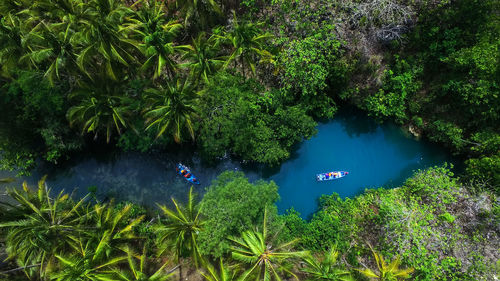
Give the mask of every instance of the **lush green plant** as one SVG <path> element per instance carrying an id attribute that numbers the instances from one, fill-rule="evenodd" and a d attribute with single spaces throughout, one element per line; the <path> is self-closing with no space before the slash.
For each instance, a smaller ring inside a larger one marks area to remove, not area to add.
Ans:
<path id="1" fill-rule="evenodd" d="M 111 203 L 112 204 L 97 204 L 93 206 L 92 213 L 93 222 L 95 225 L 92 235 L 89 239 L 91 241 L 96 245 L 93 255 L 97 258 L 108 258 L 113 254 L 120 250 L 123 246 L 137 238 L 134 232 L 134 227 L 141 223 L 145 216 L 145 215 L 130 217 L 133 210 L 133 205 L 129 203 L 120 208 Z"/>
<path id="2" fill-rule="evenodd" d="M 437 201 L 439 201 L 444 204 L 447 204 L 451 202 L 455 196 L 454 195 L 458 186 L 456 179 L 452 178 L 453 174 L 446 166 L 440 167 L 436 167 L 421 171 L 417 171 L 414 175 L 406 181 L 404 185 L 410 193 L 418 196 L 425 200 L 426 199 Z"/>
<path id="3" fill-rule="evenodd" d="M 278 223 L 283 226 L 280 233 L 278 237 L 277 236 L 278 241 L 289 241 L 295 239 L 293 238 L 302 237 L 306 231 L 308 227 L 307 222 L 300 217 L 300 213 L 292 208 L 287 210 L 285 214 L 278 216 Z"/>
<path id="4" fill-rule="evenodd" d="M 9 195 L 20 205 L 9 208 L 9 212 L 11 212 L 19 214 L 10 221 L 5 221 L 0 224 L 0 228 L 7 229 L 6 242 L 7 251 L 10 259 L 14 259 L 22 267 L 39 264 L 39 268 L 32 268 L 26 271 L 31 273 L 38 272 L 42 277 L 45 272 L 45 268 L 49 268 L 55 263 L 57 254 L 63 252 L 67 252 L 72 242 L 80 236 L 85 234 L 85 230 L 79 226 L 81 222 L 89 219 L 89 213 L 86 212 L 84 206 L 85 198 L 75 203 L 71 200 L 68 195 L 61 192 L 54 198 L 49 197 L 50 191 L 45 184 L 45 177 L 38 182 L 38 190 L 35 192 L 29 189 L 26 183 L 23 183 L 23 191 L 12 189 L 8 190 Z"/>
<path id="5" fill-rule="evenodd" d="M 74 244 L 74 253 L 64 255 L 60 254 L 56 255 L 59 264 L 56 268 L 49 271 L 50 280 L 63 281 L 83 281 L 106 280 L 112 279 L 114 276 L 112 269 L 113 266 L 116 266 L 128 258 L 122 254 L 108 259 L 103 258 L 94 247 L 99 246 L 99 245 L 89 241 L 85 243 L 78 239 Z"/>
<path id="6" fill-rule="evenodd" d="M 58 159 L 73 151 L 82 148 L 82 141 L 75 137 L 73 132 L 67 125 L 65 114 L 68 107 L 65 103 L 65 93 L 67 85 L 60 85 L 53 87 L 45 80 L 42 73 L 30 72 L 19 72 L 16 79 L 3 87 L 5 91 L 0 102 L 0 110 L 5 113 L 0 116 L 2 135 L 0 143 L 5 154 L 1 161 L 6 162 L 17 162 L 20 168 L 31 165 L 32 159 L 38 155 L 49 161 L 57 163 Z M 16 166 L 7 164 L 8 168 Z M 29 155 L 23 157 L 25 153 Z M 19 154 L 14 156 L 9 154 Z"/>
<path id="7" fill-rule="evenodd" d="M 160 264 L 159 268 L 155 270 L 153 269 L 155 264 L 154 260 L 147 255 L 145 247 L 140 255 L 136 254 L 133 250 L 134 249 L 126 248 L 127 256 L 128 267 L 127 270 L 121 270 L 115 269 L 113 270 L 116 275 L 117 280 L 130 281 L 165 281 L 171 279 L 172 273 L 168 273 L 164 271 L 169 262 L 169 260 L 164 261 L 163 264 Z"/>
<path id="8" fill-rule="evenodd" d="M 373 193 L 368 193 L 361 198 L 342 200 L 336 192 L 331 195 L 323 195 L 319 200 L 319 211 L 315 213 L 302 234 L 302 243 L 305 248 L 318 251 L 326 251 L 332 245 L 336 245 L 341 252 L 350 249 L 350 243 L 351 239 L 356 239 L 362 230 L 366 220 L 371 220 L 377 218 L 372 210 L 365 207 L 373 204 L 375 198 Z"/>
<path id="9" fill-rule="evenodd" d="M 2 76 L 9 76 L 13 73 L 15 73 L 16 68 L 19 64 L 19 58 L 25 54 L 27 47 L 24 39 L 28 32 L 25 28 L 21 19 L 13 14 L 5 13 L 0 22 L 0 41 L 2 48 L 0 51 L 0 62 L 2 62 Z"/>
<path id="10" fill-rule="evenodd" d="M 473 158 L 466 161 L 467 166 L 466 170 L 467 174 L 473 177 L 487 181 L 493 188 L 496 194 L 500 194 L 500 152 L 495 155 L 489 156 L 485 156 L 478 158 Z"/>
<path id="11" fill-rule="evenodd" d="M 94 133 L 94 138 L 97 138 L 99 133 L 104 131 L 106 136 L 106 142 L 110 142 L 113 131 L 116 130 L 120 135 L 123 127 L 127 127 L 126 114 L 129 114 L 128 105 L 131 101 L 123 93 L 122 84 L 114 83 L 100 79 L 98 83 L 86 84 L 81 88 L 70 95 L 71 99 L 77 100 L 77 104 L 69 109 L 67 113 L 67 117 L 71 125 L 78 124 L 82 129 L 82 134 L 87 133 Z"/>
<path id="12" fill-rule="evenodd" d="M 442 214 L 438 217 L 442 220 L 450 223 L 453 223 L 455 221 L 456 217 L 447 212 L 446 212 Z"/>
<path id="13" fill-rule="evenodd" d="M 154 79 L 145 88 L 162 89 L 163 78 L 183 77 L 183 70 L 178 68 L 178 63 L 182 62 L 191 69 L 191 83 L 180 83 L 184 90 L 191 87 L 183 87 L 192 84 L 196 87 L 202 79 L 207 84 L 209 76 L 215 73 L 222 64 L 222 59 L 234 47 L 232 58 L 245 60 L 245 66 L 253 65 L 264 56 L 267 61 L 273 57 L 263 50 L 267 34 L 250 21 L 236 21 L 233 29 L 227 31 L 228 45 L 221 45 L 213 34 L 183 29 L 179 19 L 214 23 L 209 19 L 213 14 L 209 11 L 218 11 L 218 6 L 213 0 L 208 3 L 196 1 L 172 1 L 166 4 L 160 1 L 149 0 L 133 5 L 119 0 L 59 1 L 38 0 L 33 2 L 2 3 L 0 31 L 2 76 L 0 86 L 9 93 L 0 104 L 1 111 L 10 113 L 1 115 L 2 130 L 0 146 L 4 152 L 1 161 L 3 167 L 29 169 L 34 165 L 34 159 L 40 156 L 53 162 L 75 150 L 81 149 L 85 139 L 74 134 L 67 122 L 80 128 L 84 134 L 91 133 L 95 136 L 106 135 L 106 142 L 114 142 L 114 130 L 121 136 L 121 146 L 127 148 L 136 144 L 140 145 L 142 150 L 150 148 L 152 144 L 165 143 L 165 140 L 158 141 L 150 137 L 138 137 L 144 128 L 145 118 L 149 126 L 156 121 L 159 127 L 156 133 L 161 133 L 166 124 L 179 143 L 184 130 L 193 138 L 195 133 L 190 122 L 193 112 L 173 116 L 172 122 L 159 116 L 163 112 L 152 112 L 158 104 L 151 100 L 151 94 L 143 95 L 143 89 L 133 89 L 133 81 Z M 184 95 L 172 94 L 166 103 L 183 100 Z M 193 36 L 193 46 L 184 45 L 184 38 Z M 175 103 L 171 107 L 187 105 L 183 102 Z M 258 43 L 263 49 L 255 52 Z M 207 30 L 215 26 L 211 25 L 202 27 Z M 197 105 L 199 101 L 193 100 L 190 105 Z"/>
<path id="14" fill-rule="evenodd" d="M 333 245 L 328 252 L 325 252 L 323 256 L 318 259 L 312 256 L 307 256 L 304 260 L 307 265 L 301 270 L 308 274 L 309 280 L 324 281 L 330 280 L 333 281 L 349 281 L 354 280 L 349 271 L 344 269 L 340 267 L 338 259 L 339 253 Z"/>
<path id="15" fill-rule="evenodd" d="M 195 77 L 195 81 L 198 82 L 201 78 L 207 84 L 209 84 L 209 76 L 214 74 L 223 64 L 224 60 L 217 56 L 216 36 L 212 35 L 207 39 L 206 33 L 200 32 L 197 37 L 192 40 L 192 45 L 188 47 L 188 51 L 181 58 L 189 60 L 189 62 L 183 65 L 191 69 L 190 76 Z"/>
<path id="16" fill-rule="evenodd" d="M 207 281 L 233 281 L 238 280 L 237 275 L 239 270 L 239 266 L 232 266 L 234 267 L 229 266 L 223 262 L 222 257 L 219 261 L 219 268 L 217 271 L 211 264 L 207 264 L 205 267 L 206 267 L 206 271 L 202 271 L 201 274 Z"/>
<path id="17" fill-rule="evenodd" d="M 280 273 L 283 272 L 291 275 L 298 280 L 296 276 L 285 263 L 289 260 L 305 256 L 308 252 L 300 251 L 292 251 L 288 249 L 298 241 L 294 240 L 281 244 L 273 244 L 270 235 L 267 230 L 267 209 L 266 209 L 261 230 L 253 231 L 249 230 L 242 233 L 240 238 L 234 237 L 229 238 L 233 243 L 234 246 L 231 249 L 233 258 L 245 264 L 249 264 L 250 268 L 241 275 L 241 280 L 246 280 L 254 278 L 258 280 L 282 280 Z"/>
<path id="18" fill-rule="evenodd" d="M 374 95 L 369 97 L 365 100 L 366 104 L 366 108 L 370 114 L 380 118 L 394 117 L 397 121 L 401 123 L 408 120 L 407 111 L 408 106 L 407 104 L 413 95 L 415 95 L 421 86 L 417 76 L 422 72 L 422 68 L 409 66 L 411 65 L 404 60 L 396 57 L 396 62 L 393 69 L 385 71 L 383 87 Z"/>
<path id="19" fill-rule="evenodd" d="M 298 39 L 290 41 L 280 58 L 280 62 L 283 68 L 282 78 L 284 86 L 282 90 L 287 97 L 298 100 L 307 108 L 309 113 L 313 114 L 319 117 L 325 117 L 332 118 L 336 110 L 335 101 L 325 93 L 329 90 L 330 80 L 340 79 L 340 76 L 344 76 L 345 67 L 336 67 L 336 63 L 339 64 L 339 58 L 342 53 L 340 41 L 328 35 L 327 31 L 320 31 L 303 39 Z"/>
<path id="20" fill-rule="evenodd" d="M 221 174 L 214 180 L 201 201 L 201 212 L 204 217 L 206 222 L 203 229 L 200 233 L 198 238 L 199 242 L 200 251 L 206 255 L 210 254 L 215 257 L 219 257 L 228 252 L 230 246 L 226 238 L 229 236 L 234 236 L 256 225 L 260 224 L 266 207 L 272 216 L 276 216 L 276 210 L 273 204 L 278 200 L 279 196 L 277 190 L 278 188 L 274 182 L 269 182 L 259 181 L 251 184 L 242 172 L 230 172 L 228 171 Z"/>
<path id="21" fill-rule="evenodd" d="M 281 101 L 277 92 L 266 92 L 254 80 L 245 80 L 239 76 L 234 76 L 227 73 L 220 73 L 215 76 L 202 100 L 200 132 L 199 140 L 202 152 L 206 158 L 211 159 L 224 156 L 227 152 L 231 152 L 247 160 L 251 160 L 263 163 L 275 164 L 289 157 L 289 152 L 294 144 L 312 135 L 315 131 L 315 123 L 300 106 L 294 106 L 288 107 Z"/>
<path id="22" fill-rule="evenodd" d="M 168 219 L 165 223 L 161 223 L 156 227 L 157 235 L 157 242 L 159 250 L 159 255 L 161 255 L 168 250 L 172 251 L 176 261 L 183 257 L 191 257 L 195 265 L 198 266 L 201 257 L 198 246 L 198 234 L 203 228 L 204 221 L 200 217 L 200 210 L 196 205 L 193 190 L 191 187 L 186 206 L 180 206 L 173 197 L 172 201 L 175 206 L 175 211 L 168 208 L 162 205 L 159 206 Z"/>
<path id="23" fill-rule="evenodd" d="M 441 120 L 437 120 L 432 123 L 429 127 L 430 132 L 429 137 L 432 140 L 441 142 L 449 145 L 458 150 L 462 150 L 467 144 L 463 136 L 463 129 L 458 126 L 452 122 L 443 121 Z"/>
<path id="24" fill-rule="evenodd" d="M 400 263 L 400 259 L 401 258 L 397 257 L 388 264 L 387 264 L 382 255 L 372 249 L 371 250 L 377 265 L 378 273 L 377 273 L 372 270 L 368 268 L 359 270 L 363 275 L 372 278 L 383 281 L 394 281 L 403 279 L 407 279 L 411 277 L 411 273 L 415 270 L 413 268 L 401 269 L 399 267 Z"/>
<path id="25" fill-rule="evenodd" d="M 74 31 L 70 29 L 70 24 L 65 25 L 55 24 L 49 25 L 43 22 L 31 30 L 31 33 L 36 33 L 36 36 L 28 36 L 29 52 L 20 58 L 22 62 L 29 61 L 34 67 L 43 66 L 47 69 L 44 74 L 44 75 L 53 87 L 56 79 L 60 79 L 63 74 L 62 71 L 71 71 L 77 66 L 76 61 L 77 56 L 71 42 L 75 33 Z"/>
<path id="26" fill-rule="evenodd" d="M 114 80 L 122 80 L 126 75 L 127 69 L 131 63 L 137 63 L 137 58 L 133 56 L 133 52 L 137 50 L 138 42 L 127 36 L 124 27 L 128 20 L 133 15 L 133 11 L 118 0 L 90 0 L 86 6 L 83 17 L 85 20 L 80 21 L 77 36 L 78 40 L 86 46 L 79 53 L 77 57 L 77 63 L 80 69 L 90 77 L 92 73 L 98 72 L 95 67 L 104 64 L 107 76 Z"/>
<path id="27" fill-rule="evenodd" d="M 166 132 L 172 134 L 174 139 L 177 143 L 181 142 L 183 131 L 187 129 L 193 141 L 195 137 L 192 121 L 196 115 L 196 111 L 197 101 L 202 93 L 202 91 L 197 91 L 191 83 L 186 79 L 174 79 L 173 81 L 167 82 L 164 88 L 157 89 L 151 88 L 146 90 L 146 98 L 148 107 L 144 114 L 148 125 L 145 129 L 156 128 L 158 138 Z"/>
<path id="28" fill-rule="evenodd" d="M 219 5 L 213 0 L 202 1 L 192 0 L 177 0 L 171 2 L 172 10 L 181 12 L 181 16 L 184 20 L 184 24 L 186 25 L 189 23 L 198 23 L 202 27 L 206 26 L 210 21 L 210 17 L 214 14 L 211 12 L 221 13 Z"/>
<path id="29" fill-rule="evenodd" d="M 246 67 L 249 67 L 253 74 L 256 75 L 256 66 L 255 62 L 257 57 L 262 61 L 272 61 L 273 54 L 266 50 L 266 44 L 272 36 L 271 34 L 263 31 L 260 27 L 262 24 L 238 20 L 235 13 L 233 13 L 233 20 L 231 29 L 216 37 L 218 41 L 231 45 L 231 52 L 224 65 L 225 69 L 232 62 L 236 63 L 238 60 L 240 64 L 243 76 L 245 76 L 245 71 Z"/>
<path id="30" fill-rule="evenodd" d="M 164 2 L 156 1 L 146 1 L 139 9 L 136 14 L 138 18 L 132 24 L 127 25 L 131 31 L 136 33 L 142 38 L 142 42 L 139 46 L 142 52 L 147 58 L 141 67 L 142 72 L 153 68 L 153 80 L 159 77 L 165 69 L 169 78 L 174 78 L 177 65 L 173 57 L 179 51 L 188 48 L 184 45 L 175 45 L 174 40 L 183 26 L 174 20 L 167 21 L 165 11 Z"/>

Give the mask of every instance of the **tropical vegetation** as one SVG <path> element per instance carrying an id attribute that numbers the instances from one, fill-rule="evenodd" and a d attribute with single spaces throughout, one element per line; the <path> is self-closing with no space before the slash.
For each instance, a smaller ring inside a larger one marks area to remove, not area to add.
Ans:
<path id="1" fill-rule="evenodd" d="M 223 173 L 209 188 L 209 198 L 197 201 L 191 188 L 187 198 L 179 198 L 184 204 L 173 198 L 171 206 L 160 205 L 156 210 L 150 210 L 128 203 L 100 203 L 88 196 L 77 201 L 63 191 L 58 194 L 52 193 L 42 179 L 36 189 L 24 184 L 22 189 L 11 188 L 7 191 L 11 200 L 1 204 L 3 212 L 0 218 L 0 237 L 7 255 L 6 267 L 0 274 L 6 278 L 24 278 L 30 280 L 175 280 L 179 278 L 204 278 L 208 280 L 332 280 L 400 280 L 410 278 L 414 280 L 469 280 L 490 279 L 496 274 L 497 257 L 494 250 L 500 245 L 495 229 L 499 219 L 499 209 L 494 196 L 488 192 L 471 192 L 468 186 L 460 184 L 446 167 L 436 167 L 417 173 L 399 188 L 370 190 L 354 198 L 342 200 L 337 194 L 321 197 L 321 206 L 310 221 L 305 221 L 294 211 L 279 216 L 272 201 L 258 205 L 254 198 L 236 195 L 244 208 L 256 216 L 246 218 L 233 211 L 236 221 L 249 220 L 241 227 L 230 226 L 236 222 L 217 222 L 215 218 L 232 218 L 229 212 L 237 205 L 215 214 L 219 201 L 228 202 L 226 191 L 242 182 L 245 189 L 277 195 L 276 184 L 261 182 L 252 184 L 240 173 Z M 223 246 L 212 248 L 207 232 L 221 233 L 214 236 Z M 213 210 L 205 213 L 204 208 Z"/>
<path id="2" fill-rule="evenodd" d="M 151 210 L 127 202 L 98 202 L 96 195 L 78 198 L 61 190 L 57 193 L 40 180 L 38 186 L 10 186 L 0 204 L 0 280 L 166 280 L 197 277 L 209 280 L 368 280 L 492 280 L 498 276 L 500 167 L 500 33 L 499 2 L 495 0 L 428 1 L 378 0 L 312 1 L 264 0 L 32 0 L 0 0 L 0 168 L 27 175 L 41 160 L 58 164 L 98 146 L 119 150 L 157 151 L 180 148 L 197 150 L 206 162 L 230 156 L 243 162 L 277 165 L 289 158 L 296 144 L 316 134 L 316 122 L 333 117 L 341 106 L 354 106 L 381 122 L 392 120 L 414 135 L 436 142 L 462 159 L 466 168 L 457 177 L 445 166 L 418 171 L 401 186 L 393 189 L 371 189 L 356 197 L 342 199 L 337 193 L 320 197 L 318 211 L 306 221 L 293 209 L 282 215 L 277 213 L 278 187 L 274 182 L 250 181 L 242 173 L 222 172 L 198 202 L 192 189 L 187 198 L 173 198 L 172 202 L 157 202 L 160 208 Z M 11 185 L 11 179 L 0 179 L 1 185 Z"/>

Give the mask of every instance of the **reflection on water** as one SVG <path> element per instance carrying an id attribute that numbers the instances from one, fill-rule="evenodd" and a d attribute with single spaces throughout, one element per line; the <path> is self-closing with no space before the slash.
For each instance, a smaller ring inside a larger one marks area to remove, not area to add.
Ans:
<path id="1" fill-rule="evenodd" d="M 77 196 L 84 196 L 92 186 L 97 187 L 97 195 L 102 201 L 106 198 L 115 198 L 153 206 L 157 203 L 169 204 L 171 196 L 181 200 L 185 199 L 191 185 L 175 173 L 175 165 L 179 162 L 187 164 L 202 183 L 194 188 L 201 195 L 205 189 L 217 175 L 226 170 L 243 170 L 252 182 L 260 178 L 273 180 L 278 184 L 281 200 L 278 204 L 280 212 L 292 207 L 306 218 L 317 209 L 317 198 L 323 194 L 339 193 L 343 197 L 351 197 L 362 192 L 366 188 L 376 188 L 382 186 L 393 187 L 399 185 L 416 170 L 444 163 L 453 160 L 439 146 L 423 141 L 417 141 L 406 136 L 399 127 L 389 123 L 381 125 L 357 111 L 342 111 L 334 120 L 318 124 L 318 134 L 309 140 L 297 145 L 290 159 L 280 166 L 268 167 L 261 165 L 245 165 L 233 159 L 225 159 L 215 163 L 208 164 L 201 161 L 199 156 L 186 147 L 180 147 L 177 151 L 141 153 L 133 152 L 120 153 L 106 152 L 98 152 L 75 158 L 70 162 L 58 166 L 42 164 L 28 177 L 10 184 L 19 186 L 23 179 L 33 186 L 43 175 L 47 174 L 47 183 L 55 192 L 63 189 L 75 192 Z M 344 178 L 327 182 L 315 182 L 315 174 L 336 170 L 345 170 L 351 173 Z M 0 178 L 10 176 L 13 174 L 0 171 Z"/>

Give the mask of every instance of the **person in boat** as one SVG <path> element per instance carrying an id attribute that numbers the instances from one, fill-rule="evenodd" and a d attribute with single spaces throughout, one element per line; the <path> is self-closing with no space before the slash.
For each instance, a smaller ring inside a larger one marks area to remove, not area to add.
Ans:
<path id="1" fill-rule="evenodd" d="M 188 178 L 192 176 L 190 175 L 192 174 L 188 173 L 183 176 L 186 178 Z"/>

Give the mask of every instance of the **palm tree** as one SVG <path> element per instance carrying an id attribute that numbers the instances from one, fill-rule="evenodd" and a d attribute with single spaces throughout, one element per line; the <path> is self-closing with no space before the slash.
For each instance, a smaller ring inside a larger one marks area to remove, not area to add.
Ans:
<path id="1" fill-rule="evenodd" d="M 213 45 L 214 41 L 214 37 L 210 37 L 207 41 L 205 32 L 200 32 L 198 36 L 194 40 L 193 38 L 192 44 L 182 58 L 184 60 L 186 59 L 190 61 L 183 65 L 191 68 L 191 76 L 197 77 L 196 82 L 201 78 L 208 84 L 209 83 L 208 76 L 216 72 L 217 70 L 224 62 L 221 58 L 217 58 L 216 54 L 216 50 Z"/>
<path id="2" fill-rule="evenodd" d="M 199 232 L 202 230 L 204 222 L 200 218 L 200 210 L 195 203 L 193 191 L 193 187 L 191 187 L 188 198 L 188 201 L 186 206 L 179 205 L 176 200 L 172 198 L 172 201 L 175 206 L 175 210 L 172 210 L 163 205 L 159 205 L 159 206 L 168 219 L 165 223 L 156 227 L 157 235 L 157 243 L 159 250 L 159 255 L 161 255 L 168 250 L 172 251 L 176 262 L 179 262 L 181 257 L 191 257 L 195 266 L 198 266 L 201 256 L 198 248 L 197 239 Z M 182 276 L 182 270 L 180 273 L 180 279 Z M 180 271 L 183 268 L 179 267 Z"/>
<path id="3" fill-rule="evenodd" d="M 173 43 L 175 38 L 182 27 L 177 21 L 172 20 L 168 21 L 164 10 L 164 6 L 163 2 L 154 1 L 150 2 L 146 1 L 142 7 L 137 12 L 138 19 L 131 24 L 127 25 L 129 29 L 136 33 L 140 36 L 142 41 L 139 45 L 143 53 L 147 58 L 141 68 L 142 72 L 151 68 L 155 69 L 154 70 L 153 80 L 157 78 L 161 75 L 162 70 L 166 68 L 167 74 L 171 79 L 175 76 L 175 72 L 177 65 L 172 57 L 180 50 L 188 48 L 183 45 L 177 46 Z"/>
<path id="4" fill-rule="evenodd" d="M 90 241 L 84 243 L 79 239 L 74 242 L 74 250 L 71 254 L 65 255 L 56 255 L 59 265 L 49 272 L 49 277 L 51 280 L 62 281 L 86 281 L 109 280 L 116 280 L 113 268 L 128 258 L 126 256 L 122 255 L 111 258 L 102 258 L 95 248 L 96 244 Z"/>
<path id="5" fill-rule="evenodd" d="M 400 257 L 398 256 L 392 261 L 388 265 L 385 261 L 382 255 L 373 250 L 373 249 L 370 245 L 370 248 L 374 256 L 378 270 L 378 274 L 368 268 L 362 269 L 358 269 L 359 272 L 363 274 L 363 275 L 372 279 L 384 281 L 395 281 L 403 279 L 407 279 L 411 277 L 411 273 L 415 270 L 413 268 L 401 269 L 399 268 L 400 262 Z"/>
<path id="6" fill-rule="evenodd" d="M 59 263 L 49 274 L 51 279 L 59 281 L 73 281 L 116 280 L 117 266 L 128 259 L 123 249 L 128 249 L 128 245 L 137 238 L 133 232 L 133 228 L 143 220 L 144 216 L 140 216 L 136 218 L 131 218 L 130 215 L 132 204 L 126 204 L 122 209 L 117 209 L 112 203 L 108 204 L 97 204 L 92 207 L 86 212 L 91 215 L 91 219 L 86 228 L 86 235 L 75 238 L 70 243 L 73 250 L 71 254 L 62 254 L 56 255 Z"/>
<path id="7" fill-rule="evenodd" d="M 20 58 L 25 54 L 28 49 L 24 38 L 28 36 L 29 32 L 25 30 L 28 28 L 23 25 L 22 20 L 16 16 L 9 13 L 4 15 L 0 20 L 0 47 L 0 61 L 2 73 L 6 76 L 8 76 L 18 68 Z"/>
<path id="8" fill-rule="evenodd" d="M 187 26 L 190 19 L 194 18 L 200 21 L 202 26 L 207 26 L 207 18 L 206 18 L 209 13 L 213 11 L 217 13 L 217 14 L 221 14 L 221 9 L 214 0 L 205 0 L 207 1 L 199 0 L 175 0 L 174 3 L 176 10 L 180 12 L 182 17 L 184 17 L 184 25 Z"/>
<path id="9" fill-rule="evenodd" d="M 82 87 L 78 90 L 69 95 L 69 99 L 77 100 L 78 104 L 70 108 L 67 113 L 67 118 L 72 126 L 76 124 L 80 125 L 82 129 L 82 134 L 94 132 L 94 139 L 98 137 L 99 132 L 105 131 L 106 135 L 106 141 L 109 143 L 112 133 L 115 128 L 119 135 L 122 127 L 127 127 L 126 116 L 130 111 L 129 105 L 132 101 L 121 93 L 124 84 L 114 83 L 100 79 L 96 79 L 96 83 L 91 85 L 88 83 L 82 83 Z"/>
<path id="10" fill-rule="evenodd" d="M 337 265 L 338 261 L 337 260 L 339 254 L 335 247 L 331 247 L 329 251 L 325 253 L 323 257 L 319 259 L 319 260 L 312 256 L 306 256 L 304 259 L 307 265 L 307 267 L 301 270 L 305 272 L 310 276 L 310 280 L 319 281 L 325 281 L 329 280 L 334 281 L 349 281 L 354 280 L 351 275 L 350 272 L 341 268 Z"/>
<path id="11" fill-rule="evenodd" d="M 197 116 L 197 101 L 204 91 L 196 91 L 193 85 L 186 79 L 180 79 L 178 78 L 166 83 L 166 87 L 157 89 L 153 88 L 147 89 L 145 98 L 148 106 L 144 113 L 147 125 L 146 130 L 156 127 L 158 138 L 166 132 L 173 134 L 175 142 L 180 143 L 182 138 L 182 133 L 185 128 L 187 130 L 194 141 L 194 132 L 192 122 L 193 118 Z"/>
<path id="12" fill-rule="evenodd" d="M 7 250 L 10 259 L 15 259 L 21 267 L 32 266 L 30 265 L 40 264 L 40 274 L 43 274 L 45 268 L 54 263 L 56 254 L 66 251 L 77 236 L 81 235 L 85 232 L 81 225 L 82 222 L 89 218 L 83 207 L 85 197 L 76 203 L 71 200 L 68 195 L 61 192 L 54 199 L 49 196 L 50 190 L 45 186 L 45 177 L 38 182 L 38 191 L 35 193 L 30 191 L 26 183 L 23 183 L 23 191 L 12 189 L 8 190 L 9 195 L 20 204 L 13 210 L 22 216 L 18 219 L 0 224 L 0 228 L 5 228 L 7 232 L 6 242 Z"/>
<path id="13" fill-rule="evenodd" d="M 264 214 L 264 219 L 263 226 L 261 231 L 246 231 L 242 233 L 240 238 L 232 237 L 228 238 L 235 244 L 231 249 L 233 258 L 246 264 L 249 264 L 250 268 L 241 275 L 241 280 L 246 280 L 252 278 L 256 280 L 270 280 L 273 278 L 276 280 L 282 280 L 278 273 L 285 272 L 291 275 L 298 280 L 297 276 L 287 268 L 286 264 L 290 259 L 303 257 L 308 253 L 304 251 L 290 251 L 289 248 L 299 240 L 295 240 L 275 246 L 271 243 L 267 230 L 267 208 Z"/>
<path id="14" fill-rule="evenodd" d="M 39 31 L 32 36 L 34 42 L 30 45 L 30 51 L 20 59 L 28 58 L 35 67 L 41 66 L 45 72 L 45 76 L 49 81 L 51 85 L 54 85 L 54 80 L 60 78 L 60 71 L 71 71 L 76 65 L 76 54 L 73 47 L 72 38 L 74 32 L 70 23 L 66 24 L 62 23 L 48 25 L 42 22 L 31 31 Z M 46 62 L 46 66 L 42 64 Z"/>
<path id="15" fill-rule="evenodd" d="M 233 61 L 239 60 L 243 71 L 243 75 L 245 75 L 245 65 L 249 66 L 253 74 L 255 75 L 255 62 L 258 57 L 263 61 L 272 61 L 272 54 L 265 49 L 267 41 L 273 36 L 269 33 L 263 33 L 260 27 L 260 23 L 257 24 L 245 21 L 239 22 L 234 12 L 233 15 L 233 28 L 222 36 L 217 36 L 220 41 L 231 44 L 232 49 L 231 53 L 224 66 L 225 68 Z"/>
<path id="16" fill-rule="evenodd" d="M 90 240 L 96 245 L 95 250 L 95 258 L 101 258 L 100 254 L 109 258 L 110 253 L 122 251 L 121 248 L 137 238 L 134 234 L 133 228 L 143 220 L 145 216 L 143 215 L 136 218 L 130 218 L 130 214 L 132 206 L 131 204 L 126 204 L 123 208 L 118 211 L 112 203 L 108 205 L 104 204 L 96 204 L 93 208 L 93 222 L 96 227 L 92 231 L 92 237 Z"/>
<path id="17" fill-rule="evenodd" d="M 42 18 L 46 21 L 52 23 L 66 23 L 71 22 L 70 18 L 73 18 L 81 16 L 85 4 L 80 0 L 37 0 L 32 2 L 33 4 L 29 7 L 30 15 L 35 17 Z"/>
<path id="18" fill-rule="evenodd" d="M 237 275 L 239 269 L 236 265 L 236 267 L 231 267 L 224 264 L 222 258 L 221 258 L 219 262 L 219 268 L 217 271 L 212 265 L 207 263 L 206 266 L 206 271 L 202 271 L 200 272 L 203 277 L 208 281 L 234 281 L 238 280 Z"/>
<path id="19" fill-rule="evenodd" d="M 127 270 L 121 270 L 115 269 L 114 271 L 117 278 L 116 280 L 131 281 L 164 281 L 169 280 L 172 275 L 172 270 L 165 272 L 165 269 L 168 264 L 168 260 L 163 263 L 156 271 L 152 270 L 149 267 L 152 263 L 146 254 L 145 246 L 141 255 L 137 258 L 138 255 L 129 248 L 126 249 L 127 255 L 128 266 Z M 139 262 L 137 264 L 136 258 Z"/>
<path id="20" fill-rule="evenodd" d="M 125 76 L 126 70 L 130 63 L 138 61 L 133 55 L 132 51 L 138 48 L 138 43 L 127 36 L 125 25 L 129 18 L 133 15 L 133 11 L 124 5 L 122 1 L 118 0 L 90 0 L 85 6 L 85 12 L 78 21 L 79 25 L 77 34 L 75 34 L 76 41 L 83 43 L 80 47 L 82 50 L 77 57 L 77 63 L 81 70 L 90 78 L 92 78 L 90 67 L 103 65 L 108 76 L 114 80 L 119 80 L 120 76 Z"/>
<path id="21" fill-rule="evenodd" d="M 0 1 L 0 14 L 3 15 L 7 15 L 9 14 L 14 15 L 24 10 L 29 7 L 32 3 L 32 1 L 28 0 L 24 0 L 20 1 Z"/>

